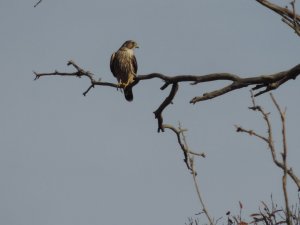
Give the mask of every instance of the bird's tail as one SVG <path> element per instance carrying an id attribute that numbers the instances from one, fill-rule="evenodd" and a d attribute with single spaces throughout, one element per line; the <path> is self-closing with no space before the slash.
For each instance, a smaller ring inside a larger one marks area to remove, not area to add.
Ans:
<path id="1" fill-rule="evenodd" d="M 132 86 L 131 86 L 124 88 L 124 94 L 127 101 L 132 101 L 133 99 L 133 97 Z"/>

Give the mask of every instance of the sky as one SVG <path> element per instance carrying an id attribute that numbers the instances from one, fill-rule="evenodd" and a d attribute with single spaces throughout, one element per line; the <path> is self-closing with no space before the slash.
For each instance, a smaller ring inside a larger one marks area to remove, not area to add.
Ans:
<path id="1" fill-rule="evenodd" d="M 190 0 L 186 1 L 170 0 L 143 1 L 139 0 L 44 0 L 34 9 L 35 0 L 0 0 L 0 66 L 1 70 L 0 95 L 1 108 L 0 117 L 0 224 L 11 225 L 64 225 L 129 224 L 133 225 L 174 224 L 186 224 L 188 217 L 199 218 L 202 224 L 206 223 L 206 217 L 194 215 L 201 211 L 192 178 L 183 161 L 183 156 L 173 132 L 157 133 L 157 123 L 153 113 L 169 93 L 170 87 L 161 92 L 162 81 L 155 79 L 141 82 L 133 88 L 134 102 L 127 102 L 121 92 L 109 87 L 97 87 L 91 90 L 85 98 L 82 94 L 89 86 L 89 80 L 69 77 L 45 77 L 35 81 L 33 72 L 74 71 L 66 65 L 69 60 L 73 60 L 84 69 L 90 71 L 103 81 L 116 82 L 109 69 L 110 56 L 128 39 L 135 40 L 141 47 L 135 51 L 139 67 L 138 74 L 157 72 L 171 76 L 188 74 L 201 75 L 218 72 L 228 72 L 244 77 L 270 74 L 291 68 L 299 63 L 300 40 L 291 29 L 281 22 L 280 17 L 253 1 L 245 0 Z M 281 172 L 273 163 L 267 146 L 258 139 L 235 132 L 234 125 L 240 125 L 266 136 L 266 127 L 260 115 L 247 109 L 251 104 L 249 88 L 241 89 L 215 99 L 191 105 L 189 102 L 193 97 L 226 85 L 223 81 L 196 85 L 180 84 L 178 93 L 172 104 L 164 112 L 164 122 L 176 126 L 180 122 L 188 131 L 185 136 L 192 151 L 205 152 L 207 157 L 195 159 L 201 193 L 209 212 L 216 219 L 224 216 L 228 210 L 238 214 L 238 201 L 243 203 L 245 221 L 249 214 L 257 211 L 261 201 L 270 202 L 270 194 L 282 206 Z M 299 177 L 300 171 L 299 115 L 300 108 L 296 100 L 300 94 L 298 79 L 288 82 L 273 93 L 282 108 L 287 108 L 288 162 Z M 280 123 L 279 116 L 266 93 L 255 100 L 270 113 L 274 131 L 275 143 L 279 153 L 281 149 Z M 295 185 L 289 181 L 288 186 L 291 204 L 297 202 L 297 193 Z"/>

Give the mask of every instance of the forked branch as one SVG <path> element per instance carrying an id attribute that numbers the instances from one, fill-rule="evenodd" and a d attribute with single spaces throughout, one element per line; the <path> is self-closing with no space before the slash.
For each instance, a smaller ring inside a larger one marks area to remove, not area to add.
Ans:
<path id="1" fill-rule="evenodd" d="M 276 150 L 273 139 L 273 132 L 271 124 L 269 117 L 269 113 L 266 113 L 261 106 L 256 105 L 253 94 L 252 99 L 253 106 L 248 108 L 258 112 L 262 115 L 264 120 L 265 120 L 268 132 L 268 136 L 266 137 L 256 133 L 255 131 L 245 129 L 240 126 L 236 126 L 238 132 L 243 132 L 256 137 L 262 140 L 267 143 L 271 153 L 273 161 L 277 167 L 278 167 L 283 171 L 282 184 L 285 202 L 286 212 L 286 221 L 285 221 L 288 225 L 292 225 L 291 218 L 291 212 L 289 208 L 288 194 L 286 186 L 287 184 L 287 175 L 291 178 L 297 186 L 300 191 L 300 181 L 298 177 L 294 173 L 291 167 L 288 166 L 287 161 L 287 153 L 288 151 L 286 137 L 286 130 L 285 111 L 282 110 L 276 100 L 272 94 L 270 94 L 272 101 L 276 108 L 279 114 L 281 119 L 282 131 L 282 153 L 281 151 L 282 160 L 278 160 Z"/>
<path id="2" fill-rule="evenodd" d="M 199 156 L 204 158 L 206 157 L 205 153 L 197 153 L 189 149 L 188 145 L 186 143 L 184 133 L 185 131 L 186 133 L 187 129 L 183 129 L 180 125 L 178 128 L 175 128 L 174 126 L 167 124 L 163 124 L 163 128 L 169 129 L 175 133 L 177 138 L 178 143 L 180 147 L 183 152 L 184 156 L 184 161 L 188 169 L 192 171 L 192 168 L 188 159 L 188 154 L 194 155 L 195 156 Z"/>
<path id="3" fill-rule="evenodd" d="M 295 4 L 296 4 L 296 0 L 292 0 L 290 3 L 291 8 L 287 7 L 289 6 L 283 7 L 282 7 L 271 2 L 267 0 L 255 0 L 262 5 L 278 14 L 282 17 L 282 21 L 288 25 L 289 27 L 293 29 L 298 36 L 300 36 L 300 15 L 297 14 Z"/>
<path id="4" fill-rule="evenodd" d="M 188 169 L 191 173 L 193 178 L 193 180 L 197 194 L 199 200 L 202 208 L 202 212 L 204 213 L 208 220 L 210 225 L 214 225 L 215 224 L 209 214 L 202 197 L 200 190 L 199 183 L 196 178 L 197 174 L 194 167 L 194 156 L 200 156 L 204 158 L 205 158 L 205 154 L 203 153 L 196 153 L 190 150 L 189 146 L 188 146 L 184 132 L 188 131 L 187 130 L 187 129 L 182 128 L 180 123 L 178 128 L 173 127 L 172 125 L 164 124 L 163 126 L 164 128 L 172 130 L 176 135 L 177 136 L 177 140 L 184 154 L 184 162 L 185 162 Z"/>

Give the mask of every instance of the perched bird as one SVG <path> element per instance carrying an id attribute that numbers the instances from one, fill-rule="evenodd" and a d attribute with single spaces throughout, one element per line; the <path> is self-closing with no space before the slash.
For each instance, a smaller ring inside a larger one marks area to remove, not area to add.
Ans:
<path id="1" fill-rule="evenodd" d="M 118 81 L 118 85 L 122 88 L 124 89 L 124 94 L 127 101 L 133 101 L 132 85 L 130 85 L 134 82 L 134 78 L 136 77 L 138 67 L 135 55 L 133 50 L 136 48 L 139 48 L 136 42 L 131 40 L 128 40 L 120 47 L 118 51 L 112 54 L 110 62 L 110 67 L 111 71 Z"/>

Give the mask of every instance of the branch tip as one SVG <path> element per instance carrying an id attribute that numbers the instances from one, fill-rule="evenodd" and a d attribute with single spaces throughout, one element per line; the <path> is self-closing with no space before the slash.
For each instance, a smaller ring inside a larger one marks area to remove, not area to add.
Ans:
<path id="1" fill-rule="evenodd" d="M 165 82 L 165 84 L 159 89 L 162 90 L 163 90 L 167 88 L 170 84 L 169 82 Z"/>
<path id="2" fill-rule="evenodd" d="M 34 6 L 34 8 L 38 6 L 42 1 L 43 0 L 39 0 Z"/>

